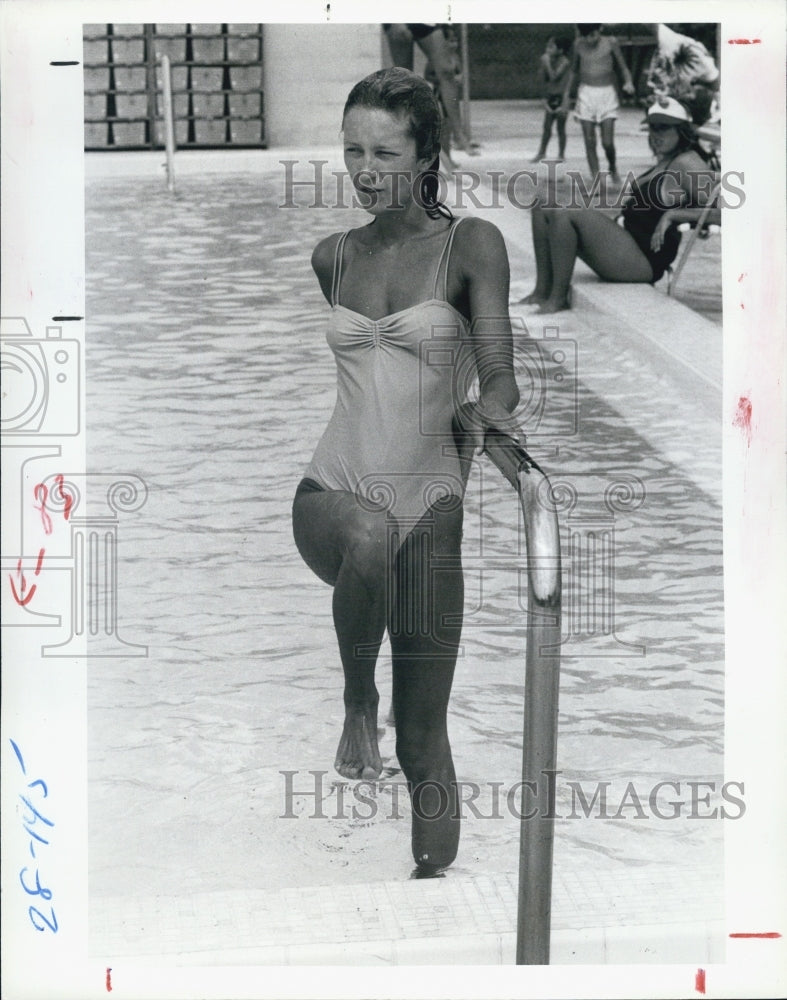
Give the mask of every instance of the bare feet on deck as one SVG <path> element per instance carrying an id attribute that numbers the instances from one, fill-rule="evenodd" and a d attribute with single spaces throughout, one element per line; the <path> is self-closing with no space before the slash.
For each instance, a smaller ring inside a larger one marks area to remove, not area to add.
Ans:
<path id="1" fill-rule="evenodd" d="M 571 307 L 569 296 L 561 300 L 551 298 L 542 302 L 538 310 L 538 315 L 552 314 L 561 311 L 569 310 Z"/>
<path id="2" fill-rule="evenodd" d="M 546 297 L 534 290 L 534 291 L 519 300 L 517 304 L 540 306 L 546 301 Z"/>
<path id="3" fill-rule="evenodd" d="M 347 708 L 344 727 L 337 751 L 334 767 L 341 776 L 350 779 L 376 780 L 380 775 L 383 767 L 377 740 L 377 707 L 367 706 L 363 708 Z"/>

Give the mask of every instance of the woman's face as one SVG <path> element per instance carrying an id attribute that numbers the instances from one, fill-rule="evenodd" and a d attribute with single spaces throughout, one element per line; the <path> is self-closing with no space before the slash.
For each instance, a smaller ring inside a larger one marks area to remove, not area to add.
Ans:
<path id="1" fill-rule="evenodd" d="M 660 157 L 668 155 L 674 151 L 679 143 L 679 136 L 676 128 L 665 123 L 649 123 L 649 137 L 651 147 L 656 155 Z"/>
<path id="2" fill-rule="evenodd" d="M 343 122 L 344 159 L 360 204 L 369 214 L 378 215 L 385 211 L 406 209 L 413 199 L 413 180 L 432 162 L 427 158 L 418 158 L 414 139 L 411 135 L 407 117 L 380 109 L 355 106 L 348 111 Z"/>

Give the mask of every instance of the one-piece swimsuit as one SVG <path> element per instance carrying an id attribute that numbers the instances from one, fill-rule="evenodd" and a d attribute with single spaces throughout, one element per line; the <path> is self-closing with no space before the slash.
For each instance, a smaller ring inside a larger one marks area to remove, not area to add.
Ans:
<path id="1" fill-rule="evenodd" d="M 451 423 L 475 378 L 475 365 L 466 320 L 447 300 L 447 278 L 452 243 L 461 220 L 452 221 L 435 266 L 432 297 L 375 320 L 339 303 L 346 233 L 342 234 L 336 246 L 332 284 L 330 321 L 326 339 L 334 354 L 337 370 L 337 396 L 334 411 L 304 474 L 317 488 L 353 492 L 362 506 L 387 508 L 398 521 L 402 541 L 430 507 L 443 498 L 464 496 L 464 483 Z"/>
<path id="2" fill-rule="evenodd" d="M 670 226 L 665 233 L 661 247 L 657 252 L 651 249 L 651 240 L 654 232 L 663 215 L 671 208 L 676 207 L 675 203 L 665 204 L 661 197 L 661 184 L 672 160 L 665 168 L 652 175 L 644 184 L 640 184 L 641 179 L 647 176 L 647 172 L 634 180 L 631 195 L 622 212 L 625 229 L 632 235 L 641 251 L 649 261 L 653 272 L 652 283 L 658 282 L 677 255 L 682 235 L 675 226 Z"/>

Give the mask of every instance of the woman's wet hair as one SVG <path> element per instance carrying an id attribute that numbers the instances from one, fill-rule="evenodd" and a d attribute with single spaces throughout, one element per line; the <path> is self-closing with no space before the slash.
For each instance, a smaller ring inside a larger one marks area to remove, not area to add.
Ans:
<path id="1" fill-rule="evenodd" d="M 421 76 L 401 67 L 394 67 L 374 72 L 355 85 L 348 96 L 343 111 L 342 120 L 353 107 L 377 109 L 404 116 L 408 119 L 410 133 L 416 144 L 416 154 L 419 159 L 431 158 L 430 166 L 419 176 L 415 197 L 431 218 L 445 217 L 452 218 L 452 213 L 440 200 L 439 158 L 442 117 L 440 109 L 431 87 Z"/>
<path id="2" fill-rule="evenodd" d="M 600 31 L 601 27 L 601 23 L 577 23 L 577 29 L 580 36 L 585 37 L 596 31 Z"/>

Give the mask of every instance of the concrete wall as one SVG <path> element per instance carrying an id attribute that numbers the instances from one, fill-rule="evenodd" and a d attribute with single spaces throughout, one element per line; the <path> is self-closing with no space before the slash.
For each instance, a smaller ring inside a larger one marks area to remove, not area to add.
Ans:
<path id="1" fill-rule="evenodd" d="M 268 147 L 330 145 L 339 142 L 342 108 L 351 87 L 364 76 L 382 66 L 381 28 L 379 24 L 266 24 L 263 29 L 263 63 L 266 137 Z"/>

